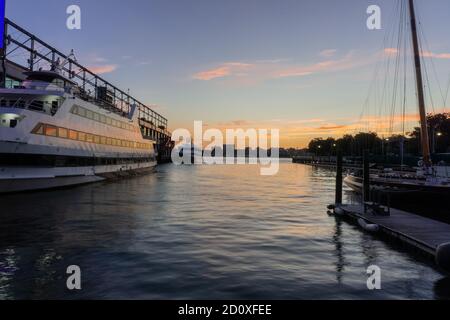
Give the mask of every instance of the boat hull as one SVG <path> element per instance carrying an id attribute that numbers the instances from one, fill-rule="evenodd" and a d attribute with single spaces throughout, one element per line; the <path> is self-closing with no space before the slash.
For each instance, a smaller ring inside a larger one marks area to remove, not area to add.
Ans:
<path id="1" fill-rule="evenodd" d="M 132 168 L 120 170 L 108 170 L 90 175 L 79 175 L 36 177 L 30 178 L 0 179 L 0 194 L 27 192 L 37 191 L 70 187 L 109 180 L 113 180 L 151 173 L 155 171 L 156 163 L 136 168 Z M 84 168 L 88 170 L 92 170 L 92 168 Z"/>
<path id="2" fill-rule="evenodd" d="M 384 188 L 388 191 L 402 193 L 400 192 L 410 193 L 414 193 L 428 195 L 450 196 L 450 186 L 429 185 L 425 184 L 419 184 L 412 182 L 397 181 L 393 180 L 375 179 L 371 179 L 371 189 L 379 188 Z M 344 180 L 345 184 L 354 191 L 362 194 L 363 190 L 363 178 L 354 176 L 349 174 Z"/>
<path id="3" fill-rule="evenodd" d="M 415 185 L 411 183 L 405 184 L 392 182 L 378 181 L 371 179 L 371 191 L 373 200 L 392 207 L 414 213 L 450 224 L 450 216 L 447 204 L 443 199 L 450 197 L 450 188 L 448 187 Z M 348 175 L 344 180 L 345 185 L 354 191 L 358 196 L 363 193 L 363 178 Z"/>

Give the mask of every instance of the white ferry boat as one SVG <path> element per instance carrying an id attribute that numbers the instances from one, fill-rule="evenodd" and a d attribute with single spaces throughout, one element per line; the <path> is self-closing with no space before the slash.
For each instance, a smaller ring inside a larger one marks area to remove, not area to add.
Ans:
<path id="1" fill-rule="evenodd" d="M 0 88 L 0 193 L 18 192 L 62 187 L 101 181 L 107 179 L 114 178 L 152 171 L 156 167 L 155 142 L 144 138 L 139 123 L 138 107 L 134 105 L 129 105 L 129 112 L 125 113 L 109 104 L 103 104 L 83 94 L 83 89 L 56 70 L 25 72 L 26 80 L 12 88 Z M 100 86 L 96 95 L 102 94 Z"/>

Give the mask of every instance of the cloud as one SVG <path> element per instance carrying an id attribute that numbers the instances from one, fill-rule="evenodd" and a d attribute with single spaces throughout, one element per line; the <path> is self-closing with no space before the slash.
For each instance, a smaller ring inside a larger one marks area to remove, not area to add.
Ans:
<path id="1" fill-rule="evenodd" d="M 398 54 L 398 49 L 396 48 L 385 48 L 384 50 L 384 54 L 388 56 L 394 55 Z"/>
<path id="2" fill-rule="evenodd" d="M 193 78 L 196 80 L 207 81 L 214 80 L 214 79 L 227 77 L 233 75 L 243 75 L 241 73 L 253 65 L 245 63 L 237 62 L 228 62 L 216 68 L 200 72 L 194 75 Z"/>
<path id="3" fill-rule="evenodd" d="M 327 49 L 322 51 L 318 54 L 322 57 L 329 58 L 335 55 L 337 51 L 337 49 Z"/>
<path id="4" fill-rule="evenodd" d="M 331 130 L 336 130 L 343 129 L 349 127 L 346 125 L 333 125 L 329 126 L 323 126 L 316 129 L 321 130 L 328 131 Z"/>
<path id="5" fill-rule="evenodd" d="M 277 79 L 291 77 L 303 77 L 319 73 L 334 72 L 351 69 L 369 64 L 379 58 L 379 55 L 374 56 L 356 57 L 353 51 L 340 58 L 328 59 L 315 63 L 303 65 L 299 64 L 283 59 L 263 60 L 259 60 L 251 62 L 226 62 L 214 68 L 199 72 L 192 76 L 193 80 L 210 81 L 216 79 L 222 79 L 227 78 L 242 85 L 249 84 L 254 84 L 266 80 Z M 328 56 L 333 49 L 329 49 Z"/>
<path id="6" fill-rule="evenodd" d="M 314 64 L 309 65 L 299 66 L 294 65 L 282 70 L 277 71 L 274 75 L 275 78 L 294 77 L 304 76 L 318 73 L 327 72 L 333 72 L 346 70 L 362 66 L 366 64 L 371 62 L 371 60 L 365 59 L 359 59 L 355 58 L 353 52 L 349 52 L 348 54 L 343 57 L 339 59 L 322 61 Z"/>
<path id="7" fill-rule="evenodd" d="M 423 51 L 421 55 L 421 56 L 426 58 L 445 59 L 450 59 L 450 53 L 439 53 L 439 54 L 428 51 Z M 400 51 L 396 48 L 385 48 L 384 51 L 384 55 L 386 56 L 390 56 L 397 55 L 399 52 Z"/>
<path id="8" fill-rule="evenodd" d="M 428 51 L 424 51 L 422 54 L 423 57 L 431 58 L 442 59 L 450 59 L 450 53 L 442 53 L 438 54 Z"/>
<path id="9" fill-rule="evenodd" d="M 96 74 L 103 74 L 110 73 L 116 70 L 119 67 L 116 65 L 98 65 L 96 66 L 89 66 L 87 69 Z"/>

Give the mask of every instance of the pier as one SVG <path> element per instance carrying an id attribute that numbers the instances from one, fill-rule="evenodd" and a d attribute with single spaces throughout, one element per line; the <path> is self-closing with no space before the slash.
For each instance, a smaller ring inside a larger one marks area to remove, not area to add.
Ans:
<path id="1" fill-rule="evenodd" d="M 389 216 L 385 216 L 375 215 L 369 212 L 364 212 L 363 206 L 353 205 L 341 205 L 342 213 L 356 221 L 362 219 L 369 224 L 377 225 L 381 232 L 401 241 L 434 258 L 436 258 L 437 249 L 442 245 L 446 243 L 450 243 L 450 225 L 427 218 L 403 211 L 391 208 Z"/>
<path id="2" fill-rule="evenodd" d="M 369 156 L 367 151 L 364 156 L 363 167 L 363 204 L 342 204 L 342 191 L 343 187 L 342 176 L 343 167 L 342 162 L 342 154 L 338 154 L 336 165 L 337 170 L 336 183 L 336 199 L 335 204 L 328 207 L 334 210 L 335 217 L 340 217 L 351 220 L 358 225 L 364 230 L 370 233 L 381 233 L 387 236 L 391 240 L 397 241 L 411 248 L 415 251 L 432 258 L 440 269 L 446 273 L 450 273 L 450 224 L 438 221 L 412 213 L 392 208 L 389 206 L 383 206 L 378 203 L 371 202 Z"/>

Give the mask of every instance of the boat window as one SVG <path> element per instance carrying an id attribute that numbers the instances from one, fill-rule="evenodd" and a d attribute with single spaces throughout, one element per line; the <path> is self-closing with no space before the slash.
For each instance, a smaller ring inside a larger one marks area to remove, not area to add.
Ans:
<path id="1" fill-rule="evenodd" d="M 57 128 L 53 126 L 47 125 L 45 127 L 45 135 L 55 137 L 57 136 Z"/>
<path id="2" fill-rule="evenodd" d="M 17 119 L 11 119 L 10 122 L 10 128 L 14 128 L 16 127 L 18 122 Z"/>
<path id="3" fill-rule="evenodd" d="M 104 123 L 108 122 L 105 120 L 107 120 L 105 115 L 100 115 L 100 122 Z"/>
<path id="4" fill-rule="evenodd" d="M 30 105 L 29 104 L 29 109 L 37 111 L 43 111 L 44 106 L 44 102 L 42 101 L 32 101 Z"/>
<path id="5" fill-rule="evenodd" d="M 93 112 L 89 110 L 86 110 L 86 117 L 89 119 L 93 119 Z"/>
<path id="6" fill-rule="evenodd" d="M 78 140 L 81 141 L 86 141 L 86 134 L 82 132 L 79 132 L 78 135 Z"/>
<path id="7" fill-rule="evenodd" d="M 78 114 L 83 117 L 86 117 L 86 110 L 83 108 L 79 107 L 78 110 Z"/>
<path id="8" fill-rule="evenodd" d="M 78 132 L 73 130 L 70 130 L 69 133 L 69 139 L 74 140 L 78 140 Z"/>
<path id="9" fill-rule="evenodd" d="M 47 124 L 38 124 L 31 132 L 31 133 L 40 135 L 44 135 L 53 137 L 57 137 L 65 139 L 75 140 L 97 144 L 110 145 L 121 147 L 131 148 L 136 149 L 148 149 L 152 146 L 149 144 L 126 140 L 117 139 L 109 137 L 91 134 L 54 126 Z M 14 119 L 7 123 L 7 125 L 16 126 L 20 119 Z M 6 120 L 2 120 L 6 125 Z"/>
<path id="10" fill-rule="evenodd" d="M 100 120 L 100 115 L 98 113 L 94 113 L 93 116 L 93 120 L 99 122 Z"/>
<path id="11" fill-rule="evenodd" d="M 44 126 L 43 124 L 39 124 L 33 129 L 32 133 L 37 134 L 43 135 L 44 133 Z"/>
<path id="12" fill-rule="evenodd" d="M 58 131 L 58 136 L 61 138 L 68 138 L 68 130 L 64 128 L 59 128 Z"/>

